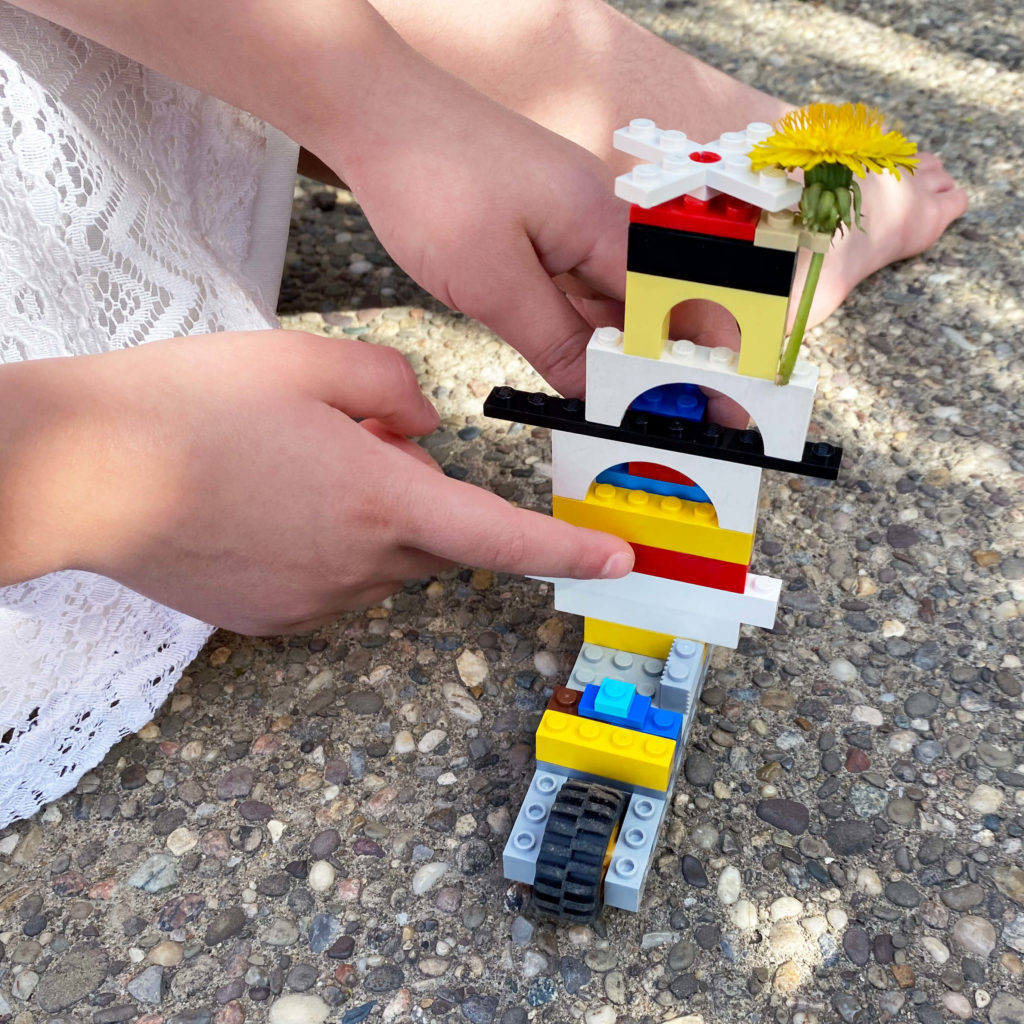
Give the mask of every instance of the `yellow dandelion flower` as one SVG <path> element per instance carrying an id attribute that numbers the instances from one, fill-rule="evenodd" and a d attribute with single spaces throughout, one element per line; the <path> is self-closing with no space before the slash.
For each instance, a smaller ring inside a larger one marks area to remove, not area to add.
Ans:
<path id="1" fill-rule="evenodd" d="M 890 172 L 899 180 L 901 167 L 912 171 L 919 161 L 913 156 L 917 146 L 896 130 L 884 130 L 882 114 L 860 103 L 838 105 L 817 103 L 791 112 L 778 122 L 774 134 L 754 147 L 750 154 L 752 169 L 756 171 L 771 166 L 809 170 L 823 163 L 843 165 L 860 178 L 868 172 Z"/>

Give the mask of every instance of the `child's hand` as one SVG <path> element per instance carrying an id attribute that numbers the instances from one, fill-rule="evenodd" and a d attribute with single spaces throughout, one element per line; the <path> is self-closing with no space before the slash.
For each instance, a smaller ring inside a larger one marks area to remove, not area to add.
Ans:
<path id="1" fill-rule="evenodd" d="M 427 434 L 437 426 L 437 414 L 420 392 L 409 364 L 396 351 L 346 339 L 325 339 L 293 332 L 267 331 L 175 339 L 103 355 L 17 364 L 19 391 L 45 393 L 45 419 L 22 457 L 12 459 L 3 477 L 22 497 L 22 522 L 59 553 L 57 564 L 99 572 L 167 605 L 236 631 L 259 634 L 307 629 L 349 608 L 378 601 L 402 584 L 460 562 L 516 573 L 588 577 L 625 574 L 633 563 L 628 544 L 512 506 L 484 490 L 447 478 L 407 436 Z"/>
<path id="2" fill-rule="evenodd" d="M 621 323 L 624 290 L 627 205 L 614 197 L 610 168 L 586 150 L 495 103 L 418 56 L 408 54 L 380 75 L 359 113 L 338 126 L 335 136 L 317 150 L 348 183 L 389 254 L 421 285 L 450 306 L 478 318 L 515 347 L 562 393 L 582 396 L 585 382 L 584 351 L 595 324 Z"/>

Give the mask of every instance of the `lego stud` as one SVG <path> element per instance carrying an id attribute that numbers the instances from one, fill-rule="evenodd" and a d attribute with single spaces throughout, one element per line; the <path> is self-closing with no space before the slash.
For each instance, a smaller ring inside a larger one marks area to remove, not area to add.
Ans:
<path id="1" fill-rule="evenodd" d="M 647 506 L 650 496 L 647 492 L 638 490 L 629 490 L 627 496 L 627 504 L 634 507 Z"/>
<path id="2" fill-rule="evenodd" d="M 612 731 L 610 739 L 612 746 L 622 749 L 627 749 L 633 747 L 634 736 L 639 735 L 631 730 L 620 729 L 616 729 Z"/>
<path id="3" fill-rule="evenodd" d="M 657 659 L 650 658 L 643 662 L 642 669 L 643 673 L 653 678 L 660 677 L 663 667 L 663 663 Z"/>
<path id="4" fill-rule="evenodd" d="M 644 751 L 650 758 L 658 758 L 664 756 L 668 749 L 668 742 L 660 738 L 649 738 L 643 747 Z"/>
<path id="5" fill-rule="evenodd" d="M 617 347 L 621 344 L 623 336 L 621 331 L 614 327 L 602 327 L 595 330 L 594 335 L 594 341 L 601 347 L 607 349 L 613 349 Z"/>
<path id="6" fill-rule="evenodd" d="M 733 131 L 724 133 L 719 137 L 719 148 L 724 153 L 733 152 L 747 153 L 749 146 L 747 139 L 746 132 Z"/>
<path id="7" fill-rule="evenodd" d="M 656 808 L 653 802 L 648 799 L 641 799 L 636 801 L 632 809 L 635 815 L 643 820 L 647 820 L 653 817 L 656 812 Z"/>
<path id="8" fill-rule="evenodd" d="M 612 872 L 626 879 L 633 877 L 637 872 L 637 864 L 632 858 L 626 857 L 617 857 L 612 864 Z"/>
<path id="9" fill-rule="evenodd" d="M 761 122 L 753 122 L 748 124 L 744 134 L 750 146 L 751 146 L 766 139 L 775 132 L 773 126 L 767 123 Z"/>
<path id="10" fill-rule="evenodd" d="M 658 183 L 661 177 L 661 170 L 659 166 L 654 164 L 640 164 L 633 168 L 631 173 L 632 179 L 636 184 L 642 187 L 647 186 L 651 186 Z"/>
<path id="11" fill-rule="evenodd" d="M 775 212 L 769 212 L 766 217 L 768 226 L 772 228 L 781 229 L 791 227 L 794 221 L 794 212 L 787 209 Z"/>
<path id="12" fill-rule="evenodd" d="M 678 130 L 668 130 L 660 132 L 659 145 L 662 150 L 667 153 L 677 153 L 681 151 L 688 151 L 690 147 L 686 133 Z"/>
<path id="13" fill-rule="evenodd" d="M 776 192 L 780 192 L 784 190 L 788 187 L 790 180 L 783 169 L 775 167 L 766 168 L 758 172 L 758 182 L 759 186 L 765 189 Z"/>
<path id="14" fill-rule="evenodd" d="M 602 651 L 597 647 L 587 645 L 583 647 L 581 653 L 584 659 L 592 663 L 596 663 L 601 661 L 603 657 Z"/>
<path id="15" fill-rule="evenodd" d="M 596 740 L 601 732 L 601 728 L 598 723 L 591 721 L 584 720 L 579 722 L 578 733 L 580 739 L 585 740 Z"/>
<path id="16" fill-rule="evenodd" d="M 735 351 L 725 346 L 719 346 L 712 349 L 709 355 L 709 359 L 710 363 L 718 367 L 725 368 L 731 365 L 735 354 Z"/>
<path id="17" fill-rule="evenodd" d="M 574 717 L 554 712 L 545 714 L 544 719 L 544 724 L 549 731 L 558 732 L 562 732 L 566 730 L 571 722 L 575 721 Z"/>
<path id="18" fill-rule="evenodd" d="M 546 774 L 539 775 L 536 781 L 536 788 L 543 794 L 549 795 L 555 792 L 558 787 L 557 779 L 551 775 Z"/>
<path id="19" fill-rule="evenodd" d="M 519 851 L 526 852 L 532 849 L 536 843 L 536 837 L 528 832 L 524 831 L 516 834 L 513 839 L 513 846 Z"/>
<path id="20" fill-rule="evenodd" d="M 626 845 L 634 849 L 640 848 L 645 845 L 646 837 L 645 831 L 640 828 L 634 827 L 626 830 L 623 839 Z"/>
<path id="21" fill-rule="evenodd" d="M 696 346 L 692 341 L 684 339 L 679 339 L 671 343 L 671 354 L 676 357 L 682 359 L 691 359 L 695 352 Z"/>
<path id="22" fill-rule="evenodd" d="M 656 124 L 653 120 L 646 118 L 635 118 L 630 121 L 628 128 L 629 134 L 637 138 L 652 139 L 658 135 Z"/>
<path id="23" fill-rule="evenodd" d="M 743 174 L 749 173 L 750 169 L 750 161 L 748 156 L 742 152 L 727 152 L 724 158 L 727 172 Z"/>
<path id="24" fill-rule="evenodd" d="M 596 674 L 593 670 L 581 667 L 573 673 L 573 679 L 579 685 L 585 687 L 594 683 L 598 680 Z"/>
<path id="25" fill-rule="evenodd" d="M 633 655 L 627 652 L 617 650 L 612 658 L 612 664 L 617 668 L 623 671 L 628 671 L 633 666 Z"/>
<path id="26" fill-rule="evenodd" d="M 547 808 L 542 803 L 532 803 L 525 808 L 525 817 L 533 823 L 538 823 L 544 820 L 548 814 Z"/>
<path id="27" fill-rule="evenodd" d="M 698 652 L 698 647 L 695 642 L 687 639 L 676 639 L 673 644 L 672 652 L 676 657 L 683 658 L 692 658 Z"/>
<path id="28" fill-rule="evenodd" d="M 593 495 L 596 500 L 603 502 L 612 502 L 615 497 L 615 487 L 610 484 L 598 484 L 594 489 Z"/>
<path id="29" fill-rule="evenodd" d="M 802 359 L 798 359 L 791 377 L 791 383 L 794 378 L 798 379 L 810 376 L 812 372 L 811 364 L 807 361 Z"/>

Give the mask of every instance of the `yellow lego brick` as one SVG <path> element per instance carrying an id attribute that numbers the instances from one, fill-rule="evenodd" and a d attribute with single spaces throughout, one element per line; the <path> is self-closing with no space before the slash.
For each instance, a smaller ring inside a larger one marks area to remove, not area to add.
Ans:
<path id="1" fill-rule="evenodd" d="M 674 638 L 670 635 L 588 617 L 584 621 L 584 639 L 585 643 L 598 645 L 642 656 L 664 660 L 668 658 Z"/>
<path id="2" fill-rule="evenodd" d="M 575 525 L 615 534 L 628 542 L 747 565 L 751 562 L 754 534 L 721 529 L 711 503 L 687 501 L 676 497 L 651 494 L 641 490 L 622 488 L 603 483 L 592 483 L 583 501 L 554 495 L 552 504 L 554 517 Z"/>
<path id="3" fill-rule="evenodd" d="M 630 784 L 658 790 L 667 790 L 676 747 L 675 741 L 548 709 L 544 714 L 536 734 L 536 759 Z"/>
<path id="4" fill-rule="evenodd" d="M 742 338 L 737 370 L 744 375 L 775 380 L 784 333 L 789 298 L 632 272 L 627 272 L 624 352 L 658 359 L 668 338 L 670 313 L 675 305 L 688 299 L 706 299 L 721 304 L 736 318 Z"/>
<path id="5" fill-rule="evenodd" d="M 773 212 L 763 210 L 754 237 L 754 245 L 792 252 L 801 246 L 814 252 L 827 253 L 831 245 L 832 237 L 828 232 L 812 232 L 804 228 L 800 216 L 788 210 Z"/>

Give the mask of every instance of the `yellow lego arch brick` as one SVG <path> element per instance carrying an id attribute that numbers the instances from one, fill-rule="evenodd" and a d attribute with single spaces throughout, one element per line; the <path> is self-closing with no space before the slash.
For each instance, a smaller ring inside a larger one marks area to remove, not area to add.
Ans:
<path id="1" fill-rule="evenodd" d="M 583 501 L 557 496 L 552 498 L 553 516 L 574 525 L 614 534 L 632 543 L 748 565 L 752 556 L 754 534 L 719 528 L 714 506 L 706 502 L 691 502 L 676 497 L 651 494 L 645 491 L 592 483 Z"/>
<path id="2" fill-rule="evenodd" d="M 669 783 L 676 745 L 676 741 L 548 709 L 544 714 L 536 734 L 536 754 L 537 760 L 656 790 L 666 790 Z"/>
<path id="3" fill-rule="evenodd" d="M 658 359 L 668 337 L 670 312 L 675 305 L 688 299 L 706 299 L 721 304 L 736 318 L 741 336 L 741 347 L 737 368 L 740 374 L 773 380 L 776 376 L 790 298 L 627 271 L 624 352 Z"/>
<path id="4" fill-rule="evenodd" d="M 655 658 L 663 661 L 668 658 L 674 639 L 671 635 L 638 628 L 625 626 L 618 623 L 587 617 L 584 621 L 584 641 L 588 644 L 593 644 L 646 657 Z"/>

